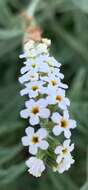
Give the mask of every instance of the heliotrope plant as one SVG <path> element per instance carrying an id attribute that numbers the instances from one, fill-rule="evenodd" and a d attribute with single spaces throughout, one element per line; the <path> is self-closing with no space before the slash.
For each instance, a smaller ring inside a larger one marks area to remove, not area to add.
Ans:
<path id="1" fill-rule="evenodd" d="M 20 112 L 21 117 L 29 120 L 29 126 L 25 130 L 26 136 L 22 137 L 22 141 L 23 145 L 28 147 L 29 155 L 33 155 L 26 161 L 26 165 L 28 166 L 28 170 L 32 175 L 36 177 L 40 177 L 43 171 L 45 170 L 46 166 L 49 166 L 54 172 L 57 171 L 60 173 L 67 171 L 74 162 L 74 160 L 71 154 L 74 148 L 74 144 L 71 144 L 71 130 L 76 127 L 76 121 L 71 119 L 70 118 L 68 109 L 70 105 L 70 101 L 66 96 L 65 92 L 68 87 L 66 84 L 62 83 L 62 80 L 65 76 L 60 72 L 60 68 L 61 64 L 55 58 L 51 56 L 49 52 L 50 40 L 46 39 L 42 39 L 41 42 L 37 42 L 30 40 L 24 44 L 24 49 L 23 54 L 20 55 L 20 58 L 24 59 L 24 65 L 21 69 L 21 75 L 19 78 L 19 82 L 24 85 L 24 89 L 22 89 L 20 93 L 22 96 L 25 95 L 28 97 L 28 101 L 25 102 L 25 109 Z"/>

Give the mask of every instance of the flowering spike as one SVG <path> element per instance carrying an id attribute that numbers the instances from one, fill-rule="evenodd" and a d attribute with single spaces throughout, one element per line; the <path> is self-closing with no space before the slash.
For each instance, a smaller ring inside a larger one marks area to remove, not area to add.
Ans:
<path id="1" fill-rule="evenodd" d="M 21 96 L 26 95 L 28 97 L 28 101 L 25 102 L 25 109 L 20 112 L 21 117 L 28 120 L 30 126 L 26 128 L 25 133 L 26 131 L 26 136 L 22 137 L 22 142 L 24 146 L 28 146 L 29 153 L 35 156 L 30 157 L 26 163 L 29 169 L 28 168 L 29 173 L 36 177 L 40 177 L 42 173 L 45 169 L 45 165 L 47 165 L 53 169 L 53 171 L 57 171 L 60 173 L 67 171 L 74 162 L 74 160 L 71 153 L 74 148 L 74 144 L 70 144 L 71 130 L 76 127 L 76 122 L 69 117 L 68 107 L 70 106 L 70 102 L 66 95 L 65 91 L 69 86 L 61 82 L 64 76 L 60 71 L 61 62 L 60 64 L 54 57 L 50 56 L 49 49 L 50 44 L 51 44 L 50 40 L 42 39 L 41 42 L 36 42 L 30 39 L 24 46 L 24 52 L 20 56 L 20 58 L 25 58 L 24 65 L 21 69 L 21 75 L 19 78 L 20 83 L 24 84 L 24 89 L 20 91 Z M 56 136 L 60 136 L 62 134 L 66 140 L 61 144 L 59 137 L 57 139 Z"/>

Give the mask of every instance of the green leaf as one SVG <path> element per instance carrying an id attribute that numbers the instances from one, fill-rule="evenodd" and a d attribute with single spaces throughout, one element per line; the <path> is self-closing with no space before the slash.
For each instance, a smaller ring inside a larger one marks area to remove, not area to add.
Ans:
<path id="1" fill-rule="evenodd" d="M 3 163 L 4 165 L 6 161 L 7 162 L 14 158 L 20 151 L 21 153 L 22 147 L 19 143 L 18 146 L 17 144 L 14 148 L 14 146 L 10 148 L 0 147 L 0 167 Z"/>
<path id="2" fill-rule="evenodd" d="M 24 172 L 26 168 L 24 163 L 20 163 L 19 165 L 15 165 L 11 167 L 7 170 L 3 169 L 0 169 L 0 185 L 5 184 L 3 185 L 10 183 L 16 179 L 18 177 L 19 177 L 20 174 L 24 173 Z"/>

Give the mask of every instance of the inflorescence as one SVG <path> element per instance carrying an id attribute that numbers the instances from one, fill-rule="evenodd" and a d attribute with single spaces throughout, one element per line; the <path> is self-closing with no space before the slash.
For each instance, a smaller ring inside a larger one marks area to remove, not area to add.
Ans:
<path id="1" fill-rule="evenodd" d="M 76 121 L 71 119 L 70 120 L 68 108 L 70 105 L 70 100 L 66 97 L 65 92 L 68 87 L 69 86 L 61 82 L 64 77 L 64 75 L 60 72 L 60 68 L 61 64 L 55 58 L 50 55 L 49 51 L 49 47 L 51 43 L 49 39 L 42 39 L 41 43 L 30 40 L 24 46 L 24 52 L 20 56 L 20 58 L 24 59 L 24 65 L 21 69 L 21 75 L 19 78 L 19 82 L 24 85 L 24 89 L 22 89 L 20 93 L 22 96 L 25 95 L 28 97 L 28 101 L 25 102 L 25 109 L 20 112 L 21 117 L 29 120 L 29 126 L 25 130 L 26 136 L 22 137 L 22 144 L 28 147 L 29 154 L 33 155 L 26 161 L 26 166 L 27 164 L 29 173 L 36 177 L 40 177 L 46 166 L 49 166 L 54 172 L 58 171 L 60 173 L 67 171 L 74 162 L 74 160 L 71 154 L 74 148 L 74 144 L 71 144 L 71 129 L 74 129 L 76 126 Z"/>

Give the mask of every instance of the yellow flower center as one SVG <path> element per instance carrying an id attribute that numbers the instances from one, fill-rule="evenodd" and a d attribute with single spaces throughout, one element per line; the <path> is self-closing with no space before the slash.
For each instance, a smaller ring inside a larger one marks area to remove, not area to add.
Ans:
<path id="1" fill-rule="evenodd" d="M 32 67 L 35 68 L 36 66 L 35 62 L 34 64 L 33 62 Z"/>
<path id="2" fill-rule="evenodd" d="M 51 80 L 51 82 L 53 86 L 57 85 L 57 81 L 55 80 Z"/>
<path id="3" fill-rule="evenodd" d="M 65 156 L 68 152 L 67 148 L 64 148 L 62 151 Z"/>
<path id="4" fill-rule="evenodd" d="M 34 91 L 38 90 L 39 87 L 37 86 L 32 86 L 32 90 Z"/>
<path id="5" fill-rule="evenodd" d="M 39 107 L 36 106 L 32 108 L 32 113 L 36 115 L 38 112 L 39 114 Z"/>
<path id="6" fill-rule="evenodd" d="M 68 127 L 68 121 L 67 121 L 64 119 L 62 119 L 61 122 L 61 127 L 66 128 Z"/>
<path id="7" fill-rule="evenodd" d="M 56 101 L 60 102 L 62 99 L 63 98 L 59 95 L 56 96 Z"/>
<path id="8" fill-rule="evenodd" d="M 32 141 L 33 144 L 35 144 L 39 142 L 39 138 L 37 136 L 33 136 Z"/>

